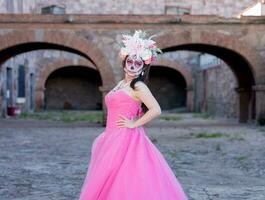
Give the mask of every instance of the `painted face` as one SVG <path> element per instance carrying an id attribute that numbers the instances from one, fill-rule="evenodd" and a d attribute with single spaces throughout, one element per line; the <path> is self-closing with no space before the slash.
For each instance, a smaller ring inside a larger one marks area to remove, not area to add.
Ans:
<path id="1" fill-rule="evenodd" d="M 140 74 L 144 65 L 144 63 L 141 58 L 136 58 L 136 56 L 128 56 L 126 59 L 125 64 L 126 68 L 125 66 L 127 72 L 131 75 L 135 75 L 136 76 Z"/>

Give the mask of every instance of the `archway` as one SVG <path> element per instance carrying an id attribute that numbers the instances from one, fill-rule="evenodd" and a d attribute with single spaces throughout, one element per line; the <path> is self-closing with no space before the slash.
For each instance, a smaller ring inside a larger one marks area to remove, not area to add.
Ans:
<path id="1" fill-rule="evenodd" d="M 153 67 L 158 67 L 160 66 L 176 70 L 177 71 L 182 75 L 184 79 L 186 84 L 186 88 L 185 89 L 187 94 L 186 101 L 186 106 L 189 112 L 194 110 L 194 104 L 193 100 L 194 96 L 193 83 L 193 79 L 190 71 L 189 70 L 178 63 L 174 61 L 166 59 L 159 59 L 159 60 L 153 63 L 152 66 L 151 71 Z"/>
<path id="2" fill-rule="evenodd" d="M 169 52 L 181 50 L 186 50 L 202 52 L 214 55 L 214 56 L 218 57 L 228 64 L 228 65 L 234 73 L 237 80 L 238 87 L 235 89 L 238 93 L 239 110 L 238 117 L 240 122 L 246 122 L 251 119 L 255 116 L 255 105 L 253 87 L 255 85 L 258 83 L 262 83 L 262 78 L 259 73 L 261 70 L 263 61 L 255 51 L 246 43 L 232 36 L 225 34 L 212 31 L 205 31 L 195 30 L 193 31 L 189 31 L 173 32 L 162 35 L 158 37 L 156 41 L 161 49 L 165 52 Z"/>
<path id="3" fill-rule="evenodd" d="M 84 57 L 91 61 L 95 65 L 99 71 L 101 75 L 103 81 L 103 85 L 106 85 L 115 83 L 115 79 L 110 64 L 107 60 L 103 53 L 97 48 L 96 44 L 81 36 L 71 33 L 55 30 L 45 30 L 41 31 L 33 30 L 22 31 L 14 31 L 10 33 L 4 35 L 0 37 L 0 64 L 4 62 L 8 59 L 16 55 L 30 51 L 44 49 L 54 49 L 61 50 L 74 53 Z"/>
<path id="4" fill-rule="evenodd" d="M 101 84 L 101 79 L 99 73 L 95 70 L 87 66 L 70 66 L 63 66 L 59 67 L 51 72 L 45 80 L 44 105 L 45 110 L 102 110 L 102 95 L 98 89 Z"/>
<path id="5" fill-rule="evenodd" d="M 77 54 L 89 60 L 96 67 L 99 72 L 102 79 L 102 85 L 113 85 L 115 82 L 114 74 L 111 67 L 109 63 L 102 52 L 97 48 L 96 44 L 81 36 L 77 35 L 73 33 L 55 30 L 26 30 L 21 31 L 15 31 L 1 36 L 0 39 L 0 64 L 5 62 L 10 58 L 22 53 L 29 52 L 29 51 L 50 49 L 59 50 L 65 51 Z M 36 105 L 39 109 L 43 103 L 44 94 L 43 96 L 44 88 L 42 87 L 36 87 Z"/>
<path id="6" fill-rule="evenodd" d="M 37 71 L 36 78 L 36 83 L 37 87 L 35 88 L 43 88 L 42 100 L 41 102 L 40 100 L 38 105 L 36 105 L 38 110 L 39 109 L 45 106 L 44 100 L 45 98 L 45 88 L 46 90 L 45 84 L 49 76 L 55 71 L 68 66 L 76 67 L 80 67 L 81 66 L 84 68 L 93 69 L 94 71 L 98 71 L 94 64 L 88 60 L 84 59 L 78 59 L 74 60 L 70 59 L 63 59 L 61 60 L 57 60 L 45 66 L 39 66 Z M 100 81 L 102 84 L 102 79 Z"/>

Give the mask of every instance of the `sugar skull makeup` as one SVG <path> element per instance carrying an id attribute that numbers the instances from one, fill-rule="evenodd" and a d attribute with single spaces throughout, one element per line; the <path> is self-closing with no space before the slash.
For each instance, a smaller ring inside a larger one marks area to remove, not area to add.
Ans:
<path id="1" fill-rule="evenodd" d="M 139 75 L 142 71 L 144 64 L 143 60 L 140 58 L 135 57 L 137 56 L 128 56 L 125 61 L 125 66 L 126 70 L 125 71 L 131 75 L 135 75 L 135 76 Z"/>

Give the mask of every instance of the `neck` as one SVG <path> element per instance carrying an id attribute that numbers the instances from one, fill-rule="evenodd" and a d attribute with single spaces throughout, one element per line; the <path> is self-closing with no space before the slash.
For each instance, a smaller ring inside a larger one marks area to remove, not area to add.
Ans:
<path id="1" fill-rule="evenodd" d="M 135 78 L 130 76 L 129 77 L 126 73 L 124 79 L 125 83 L 129 82 Z"/>

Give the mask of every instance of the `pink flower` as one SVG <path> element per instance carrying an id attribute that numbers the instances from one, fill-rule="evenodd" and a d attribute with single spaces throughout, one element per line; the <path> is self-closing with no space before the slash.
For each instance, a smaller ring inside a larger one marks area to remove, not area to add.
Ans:
<path id="1" fill-rule="evenodd" d="M 147 47 L 151 49 L 156 49 L 156 45 L 154 44 L 152 44 Z"/>
<path id="2" fill-rule="evenodd" d="M 156 61 L 156 57 L 154 56 L 152 56 L 151 59 L 152 63 L 154 61 Z"/>
<path id="3" fill-rule="evenodd" d="M 147 64 L 147 65 L 151 63 L 152 61 L 152 57 L 150 58 L 146 60 L 145 59 L 145 64 Z"/>

